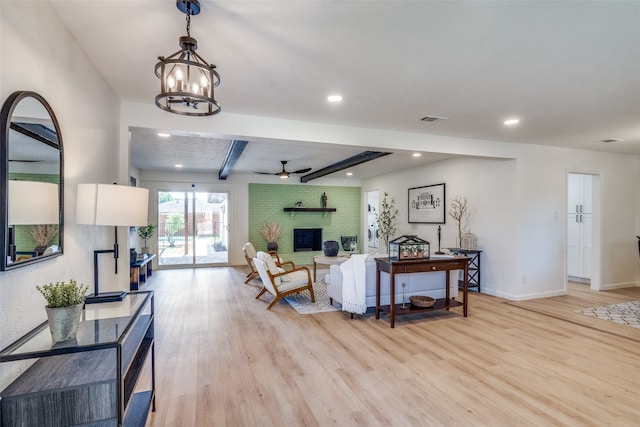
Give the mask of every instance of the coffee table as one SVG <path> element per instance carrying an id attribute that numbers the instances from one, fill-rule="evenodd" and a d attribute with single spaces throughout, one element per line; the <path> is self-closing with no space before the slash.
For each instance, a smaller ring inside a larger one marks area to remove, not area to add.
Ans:
<path id="1" fill-rule="evenodd" d="M 334 257 L 320 256 L 313 256 L 313 277 L 314 283 L 316 280 L 316 276 L 317 264 L 328 265 L 333 265 L 340 264 L 348 260 L 350 256 L 338 256 Z"/>

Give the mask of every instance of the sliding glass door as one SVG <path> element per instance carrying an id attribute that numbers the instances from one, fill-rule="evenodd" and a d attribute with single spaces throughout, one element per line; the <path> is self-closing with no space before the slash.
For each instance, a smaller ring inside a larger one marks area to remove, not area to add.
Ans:
<path id="1" fill-rule="evenodd" d="M 158 191 L 158 261 L 160 267 L 182 267 L 205 266 L 228 264 L 228 256 L 229 228 L 227 220 L 228 216 L 228 193 L 189 191 Z"/>

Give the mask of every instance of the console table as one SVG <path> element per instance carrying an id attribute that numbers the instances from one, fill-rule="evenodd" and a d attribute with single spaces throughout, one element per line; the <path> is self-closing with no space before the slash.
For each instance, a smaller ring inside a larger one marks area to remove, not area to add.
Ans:
<path id="1" fill-rule="evenodd" d="M 375 311 L 376 319 L 380 319 L 380 312 L 386 312 L 390 314 L 390 327 L 395 328 L 395 315 L 416 313 L 443 309 L 448 310 L 452 307 L 462 306 L 464 318 L 468 316 L 468 269 L 469 257 L 457 256 L 452 258 L 441 258 L 406 260 L 398 261 L 386 259 L 376 258 L 376 306 Z M 442 299 L 437 299 L 433 307 L 419 307 L 409 304 L 407 309 L 401 309 L 401 304 L 395 304 L 395 275 L 405 273 L 432 272 L 442 272 L 446 272 L 445 277 L 446 296 Z M 450 297 L 450 278 L 448 272 L 452 270 L 464 270 L 463 291 L 463 301 L 459 302 Z M 380 275 L 382 271 L 389 273 L 390 279 L 390 305 L 381 306 Z"/>
<path id="2" fill-rule="evenodd" d="M 85 305 L 76 339 L 58 343 L 52 343 L 47 320 L 0 352 L 0 362 L 21 364 L 23 360 L 32 359 L 36 361 L 0 393 L 1 426 L 26 426 L 53 427 L 78 425 L 144 427 L 150 411 L 155 411 L 154 311 L 153 293 L 149 291 L 128 293 L 122 301 Z"/>
<path id="3" fill-rule="evenodd" d="M 130 264 L 130 290 L 134 291 L 139 290 L 141 284 L 146 282 L 147 278 L 152 275 L 152 265 L 151 261 L 157 256 L 154 254 L 149 254 L 146 258 L 142 259 Z"/>

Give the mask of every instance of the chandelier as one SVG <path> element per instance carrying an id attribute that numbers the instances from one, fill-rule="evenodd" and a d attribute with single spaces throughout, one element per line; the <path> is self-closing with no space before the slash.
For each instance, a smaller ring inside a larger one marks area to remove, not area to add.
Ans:
<path id="1" fill-rule="evenodd" d="M 155 66 L 155 73 L 161 83 L 161 91 L 155 98 L 155 103 L 159 108 L 173 113 L 191 116 L 209 116 L 221 112 L 221 106 L 214 98 L 214 88 L 220 84 L 220 77 L 213 64 L 209 64 L 199 55 L 195 52 L 197 48 L 197 39 L 190 37 L 190 26 L 191 16 L 200 14 L 200 4 L 198 0 L 177 0 L 177 8 L 186 15 L 186 24 L 187 36 L 179 37 L 179 43 L 181 50 L 167 57 L 159 56 L 159 61 Z"/>

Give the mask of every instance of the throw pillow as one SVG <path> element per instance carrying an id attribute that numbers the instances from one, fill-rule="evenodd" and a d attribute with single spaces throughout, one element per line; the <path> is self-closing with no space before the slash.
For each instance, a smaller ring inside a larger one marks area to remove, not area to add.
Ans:
<path id="1" fill-rule="evenodd" d="M 260 250 L 257 254 L 257 258 L 265 263 L 269 272 L 273 275 L 279 274 L 280 272 L 274 260 L 271 255 Z M 277 286 L 281 284 L 281 277 L 275 277 L 274 280 L 275 285 Z"/>

